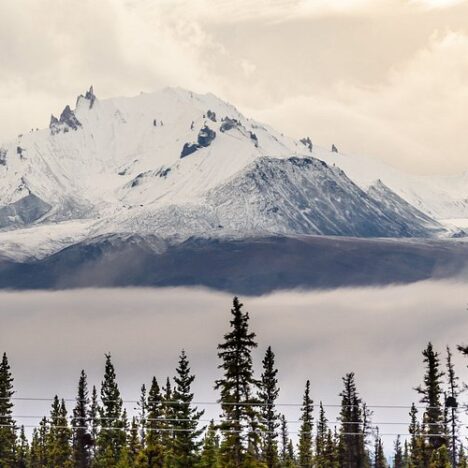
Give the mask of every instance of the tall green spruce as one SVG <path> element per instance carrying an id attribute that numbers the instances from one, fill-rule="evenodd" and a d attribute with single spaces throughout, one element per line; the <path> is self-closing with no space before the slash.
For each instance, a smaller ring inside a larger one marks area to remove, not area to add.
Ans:
<path id="1" fill-rule="evenodd" d="M 10 367 L 6 353 L 4 353 L 0 365 L 0 467 L 6 467 L 13 466 L 15 459 L 16 426 L 12 416 L 13 405 L 12 398 L 14 393 L 13 388 L 13 378 L 11 372 Z"/>
<path id="2" fill-rule="evenodd" d="M 426 405 L 426 408 L 423 417 L 424 428 L 427 435 L 426 440 L 427 442 L 426 447 L 426 459 L 431 459 L 432 452 L 447 444 L 445 432 L 444 415 L 444 408 L 441 401 L 443 396 L 442 383 L 442 378 L 445 374 L 440 371 L 440 365 L 438 353 L 435 352 L 431 343 L 429 342 L 426 348 L 423 352 L 423 359 L 426 369 L 424 377 L 423 384 L 415 389 L 422 396 L 420 401 Z"/>
<path id="3" fill-rule="evenodd" d="M 306 468 L 311 468 L 313 465 L 313 451 L 312 453 L 313 445 L 313 402 L 310 396 L 310 381 L 307 380 L 304 393 L 300 419 L 301 421 L 301 425 L 299 431 L 298 454 L 298 461 L 300 466 Z"/>
<path id="4" fill-rule="evenodd" d="M 342 399 L 341 404 L 340 418 L 341 426 L 339 445 L 339 466 L 342 468 L 365 468 L 369 466 L 369 459 L 366 447 L 366 411 L 361 399 L 358 395 L 355 382 L 354 373 L 348 373 L 343 379 L 344 388 L 340 395 Z"/>
<path id="5" fill-rule="evenodd" d="M 144 422 L 145 432 L 145 446 L 138 459 L 141 466 L 156 467 L 162 467 L 164 462 L 164 453 L 163 440 L 161 430 L 163 423 L 162 419 L 164 416 L 162 401 L 162 397 L 159 385 L 156 378 L 153 377 L 146 403 L 146 417 Z"/>
<path id="6" fill-rule="evenodd" d="M 119 461 L 122 449 L 126 446 L 126 439 L 125 426 L 123 416 L 123 403 L 116 379 L 115 369 L 112 363 L 110 354 L 106 354 L 106 358 L 104 379 L 101 385 L 101 405 L 99 409 L 99 414 L 101 425 L 96 442 L 96 453 L 94 466 L 99 467 L 107 467 L 115 465 Z"/>
<path id="7" fill-rule="evenodd" d="M 385 457 L 382 440 L 377 433 L 376 441 L 375 439 L 374 453 L 374 457 L 373 468 L 388 468 L 388 465 Z"/>
<path id="8" fill-rule="evenodd" d="M 277 376 L 278 371 L 275 366 L 275 355 L 269 346 L 266 351 L 265 356 L 262 362 L 263 366 L 263 372 L 261 378 L 261 389 L 259 393 L 259 399 L 262 405 L 261 410 L 263 434 L 262 447 L 262 458 L 268 468 L 273 468 L 279 466 L 278 447 L 277 441 L 278 435 L 277 431 L 280 426 L 280 417 L 275 408 L 275 402 L 279 395 L 279 390 Z"/>
<path id="9" fill-rule="evenodd" d="M 221 468 L 219 456 L 219 437 L 217 433 L 217 429 L 215 425 L 212 419 L 205 433 L 203 440 L 201 456 L 199 461 L 196 468 Z"/>
<path id="10" fill-rule="evenodd" d="M 75 468 L 88 468 L 91 462 L 90 455 L 90 449 L 92 445 L 92 440 L 91 435 L 89 432 L 89 403 L 86 372 L 82 369 L 78 384 L 78 389 L 75 407 L 73 411 L 72 425 L 73 433 L 73 462 Z"/>
<path id="11" fill-rule="evenodd" d="M 52 405 L 50 416 L 50 425 L 49 430 L 46 436 L 47 467 L 54 467 L 69 468 L 73 467 L 71 445 L 72 431 L 68 423 L 67 412 L 64 400 L 61 400 L 55 395 Z"/>
<path id="12" fill-rule="evenodd" d="M 16 445 L 16 455 L 15 468 L 29 468 L 30 453 L 29 444 L 25 434 L 24 426 L 21 426 L 19 436 Z"/>
<path id="13" fill-rule="evenodd" d="M 459 379 L 455 372 L 451 350 L 447 346 L 446 370 L 448 391 L 446 401 L 446 411 L 448 415 L 447 424 L 448 433 L 450 437 L 449 450 L 453 465 L 457 465 L 458 441 L 458 430 L 459 422 L 458 408 L 459 402 L 458 402 L 460 391 L 458 381 Z"/>
<path id="14" fill-rule="evenodd" d="M 192 406 L 193 396 L 191 387 L 195 377 L 191 372 L 185 351 L 181 351 L 179 361 L 174 380 L 175 384 L 173 392 L 173 398 L 176 403 L 173 407 L 174 409 L 174 451 L 173 455 L 175 468 L 190 468 L 194 467 L 199 456 L 199 449 L 201 445 L 200 436 L 203 432 L 204 428 L 199 428 L 199 419 L 205 413 Z"/>
<path id="15" fill-rule="evenodd" d="M 173 429 L 175 418 L 175 407 L 171 382 L 170 378 L 167 376 L 165 388 L 163 386 L 163 396 L 162 400 L 163 406 L 163 423 L 161 426 L 162 445 L 164 449 L 164 467 L 171 468 L 174 464 L 174 433 Z"/>
<path id="16" fill-rule="evenodd" d="M 242 466 L 246 457 L 246 442 L 249 446 L 255 435 L 251 433 L 252 422 L 256 417 L 258 411 L 255 405 L 254 394 L 260 383 L 254 378 L 251 351 L 258 346 L 255 340 L 255 334 L 249 331 L 249 314 L 242 311 L 243 306 L 235 296 L 231 313 L 231 331 L 224 335 L 224 342 L 218 345 L 218 356 L 221 360 L 219 367 L 223 373 L 223 377 L 216 381 L 215 388 L 220 391 L 220 402 L 223 413 L 220 427 L 223 432 L 223 439 L 221 447 L 222 466 L 228 468 L 238 468 Z"/>

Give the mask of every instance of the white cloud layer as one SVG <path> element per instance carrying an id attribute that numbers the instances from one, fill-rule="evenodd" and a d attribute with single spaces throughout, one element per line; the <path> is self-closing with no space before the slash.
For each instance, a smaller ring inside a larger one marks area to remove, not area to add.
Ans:
<path id="1" fill-rule="evenodd" d="M 465 129 L 468 100 L 468 28 L 463 20 L 468 13 L 468 2 L 449 0 L 372 0 L 274 0 L 210 2 L 206 0 L 105 0 L 99 1 L 5 0 L 0 3 L 0 140 L 34 128 L 47 126 L 50 113 L 58 113 L 90 84 L 94 84 L 99 98 L 136 94 L 166 86 L 180 86 L 203 92 L 211 91 L 239 106 L 242 110 L 295 136 L 310 135 L 316 143 L 328 146 L 335 142 L 343 152 L 366 153 L 415 172 L 453 173 L 467 169 L 466 156 L 468 145 Z"/>

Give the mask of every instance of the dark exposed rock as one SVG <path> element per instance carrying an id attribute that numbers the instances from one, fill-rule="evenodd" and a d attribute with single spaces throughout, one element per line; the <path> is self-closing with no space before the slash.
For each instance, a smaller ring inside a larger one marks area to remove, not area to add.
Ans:
<path id="1" fill-rule="evenodd" d="M 3 148 L 0 148 L 0 165 L 6 166 L 7 150 Z"/>
<path id="2" fill-rule="evenodd" d="M 233 118 L 226 117 L 222 119 L 222 123 L 220 127 L 220 132 L 225 132 L 237 127 L 241 125 L 239 121 L 238 120 Z"/>
<path id="3" fill-rule="evenodd" d="M 255 133 L 254 133 L 250 131 L 249 133 L 250 135 L 251 140 L 254 142 L 255 147 L 258 147 L 258 139 Z"/>
<path id="4" fill-rule="evenodd" d="M 206 115 L 208 119 L 209 119 L 214 122 L 218 121 L 216 119 L 216 113 L 210 110 L 208 110 Z"/>
<path id="5" fill-rule="evenodd" d="M 199 144 L 185 143 L 182 150 L 181 155 L 180 157 L 183 158 L 195 152 L 199 149 Z"/>
<path id="6" fill-rule="evenodd" d="M 198 145 L 202 147 L 206 147 L 210 145 L 212 141 L 216 138 L 216 132 L 211 129 L 207 126 L 205 125 L 199 132 L 197 140 L 198 141 Z"/>
<path id="7" fill-rule="evenodd" d="M 19 155 L 21 159 L 22 158 L 24 157 L 24 153 L 25 149 L 20 146 L 17 146 L 16 151 L 18 155 Z"/>
<path id="8" fill-rule="evenodd" d="M 77 130 L 79 126 L 81 128 L 81 124 L 76 117 L 74 112 L 70 109 L 69 105 L 67 105 L 64 109 L 60 117 L 59 122 L 61 124 L 67 125 L 70 129 Z"/>
<path id="9" fill-rule="evenodd" d="M 337 147 L 333 144 L 332 145 L 331 151 L 337 153 L 338 153 L 338 151 Z"/>
<path id="10" fill-rule="evenodd" d="M 301 143 L 308 148 L 311 153 L 313 149 L 313 145 L 311 140 L 308 136 L 301 139 L 300 140 Z"/>
<path id="11" fill-rule="evenodd" d="M 90 109 L 92 108 L 96 99 L 96 97 L 94 93 L 93 86 L 91 85 L 89 90 L 87 91 L 84 98 L 90 101 Z"/>
<path id="12" fill-rule="evenodd" d="M 0 228 L 18 225 L 24 225 L 29 224 L 37 220 L 46 214 L 51 208 L 51 206 L 32 193 L 15 202 L 0 208 Z"/>

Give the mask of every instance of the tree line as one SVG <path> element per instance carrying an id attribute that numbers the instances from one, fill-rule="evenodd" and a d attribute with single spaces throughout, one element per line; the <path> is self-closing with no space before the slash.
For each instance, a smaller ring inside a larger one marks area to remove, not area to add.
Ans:
<path id="1" fill-rule="evenodd" d="M 89 389 L 85 370 L 80 373 L 75 403 L 68 409 L 64 399 L 54 396 L 48 416 L 43 418 L 28 438 L 24 426 L 18 426 L 14 418 L 14 393 L 12 373 L 5 353 L 0 364 L 0 468 L 108 467 L 129 468 L 366 468 L 431 468 L 468 467 L 463 440 L 457 433 L 460 426 L 458 398 L 462 387 L 455 372 L 449 347 L 444 365 L 430 342 L 423 352 L 424 380 L 416 389 L 421 405 L 412 404 L 408 417 L 408 436 L 395 438 L 391 465 L 386 458 L 381 437 L 371 423 L 371 413 L 358 392 L 354 373 L 347 373 L 342 380 L 341 402 L 338 425 L 329 424 L 323 403 L 314 404 L 309 379 L 305 384 L 302 400 L 299 432 L 294 443 L 288 432 L 288 420 L 278 409 L 277 401 L 280 391 L 274 351 L 268 346 L 264 355 L 261 375 L 256 376 L 251 353 L 257 347 L 256 336 L 250 329 L 248 314 L 235 296 L 230 314 L 230 327 L 218 347 L 219 369 L 222 375 L 213 385 L 219 393 L 220 419 L 203 425 L 203 411 L 196 407 L 192 386 L 195 379 L 185 352 L 181 352 L 174 378 L 161 383 L 154 376 L 149 387 L 142 386 L 136 415 L 129 417 L 124 406 L 111 355 L 106 355 L 104 376 L 99 390 L 94 386 Z M 459 351 L 468 356 L 468 348 L 458 346 Z"/>

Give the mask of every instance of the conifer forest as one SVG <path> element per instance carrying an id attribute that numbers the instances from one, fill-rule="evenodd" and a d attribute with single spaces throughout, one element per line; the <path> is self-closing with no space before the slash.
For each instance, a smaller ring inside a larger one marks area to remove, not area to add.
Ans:
<path id="1" fill-rule="evenodd" d="M 173 377 L 160 382 L 156 377 L 148 376 L 150 386 L 142 385 L 140 397 L 131 415 L 126 410 L 111 354 L 105 356 L 104 375 L 100 384 L 89 382 L 84 369 L 77 377 L 76 394 L 73 400 L 51 395 L 50 413 L 45 415 L 37 426 L 19 424 L 16 419 L 14 374 L 5 351 L 0 366 L 0 467 L 31 468 L 53 467 L 184 468 L 408 468 L 443 468 L 468 466 L 467 442 L 463 434 L 463 419 L 466 409 L 461 393 L 466 385 L 456 374 L 451 347 L 437 351 L 430 342 L 422 351 L 421 360 L 423 380 L 414 390 L 414 402 L 408 402 L 407 427 L 394 437 L 392 447 L 384 447 L 378 423 L 372 421 L 372 411 L 360 396 L 357 379 L 352 370 L 343 376 L 337 420 L 330 420 L 327 406 L 315 398 L 311 390 L 311 381 L 304 377 L 304 387 L 298 390 L 296 401 L 301 413 L 293 431 L 281 404 L 281 376 L 276 366 L 274 349 L 267 347 L 259 370 L 254 365 L 251 352 L 257 347 L 256 336 L 249 323 L 249 315 L 238 298 L 234 297 L 225 333 L 217 347 L 219 379 L 211 383 L 218 394 L 217 406 L 219 418 L 207 419 L 192 390 L 192 385 L 197 377 L 191 370 L 189 355 L 182 349 Z M 468 348 L 455 342 L 453 351 L 468 356 Z"/>

